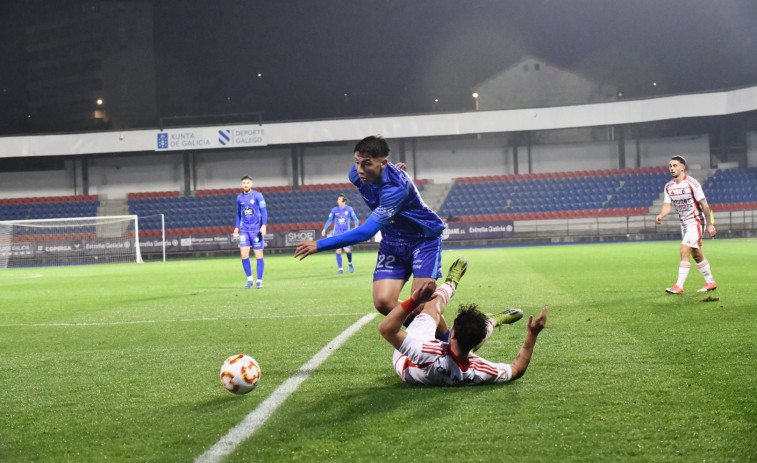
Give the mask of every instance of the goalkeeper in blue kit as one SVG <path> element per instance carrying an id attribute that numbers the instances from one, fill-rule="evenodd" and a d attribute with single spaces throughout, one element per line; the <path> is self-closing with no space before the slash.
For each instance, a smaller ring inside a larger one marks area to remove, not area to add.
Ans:
<path id="1" fill-rule="evenodd" d="M 341 235 L 351 229 L 350 225 L 354 220 L 355 228 L 359 225 L 358 219 L 352 207 L 347 205 L 347 198 L 343 193 L 337 196 L 337 206 L 332 209 L 322 231 L 321 235 L 326 237 L 326 233 L 331 223 L 334 222 L 333 232 L 333 236 Z M 343 274 L 342 252 L 342 248 L 336 248 L 336 258 L 338 269 L 338 274 Z M 343 248 L 348 260 L 349 269 L 350 273 L 354 272 L 354 268 L 352 262 L 352 253 L 350 247 L 347 246 Z"/>
<path id="2" fill-rule="evenodd" d="M 442 233 L 446 226 L 439 216 L 424 203 L 412 180 L 407 173 L 388 162 L 389 150 L 387 142 L 382 137 L 370 136 L 358 142 L 354 150 L 355 163 L 350 170 L 349 179 L 359 190 L 364 200 L 372 211 L 365 223 L 348 232 L 316 241 L 305 241 L 298 244 L 294 256 L 301 259 L 318 252 L 340 248 L 368 240 L 380 230 L 382 234 L 373 280 L 373 300 L 375 308 L 386 316 L 396 305 L 402 289 L 409 278 L 413 277 L 411 293 L 426 283 L 441 278 L 441 267 Z M 441 340 L 448 332 L 447 325 L 442 321 L 436 331 Z"/>
<path id="3" fill-rule="evenodd" d="M 234 239 L 239 239 L 239 246 L 243 267 L 248 280 L 244 288 L 249 288 L 254 285 L 258 288 L 262 288 L 264 268 L 263 250 L 265 246 L 265 239 L 267 220 L 267 210 L 265 201 L 261 193 L 252 189 L 253 181 L 248 175 L 241 178 L 242 193 L 236 197 L 236 224 L 233 234 Z M 257 282 L 253 276 L 249 256 L 252 247 L 256 260 Z"/>

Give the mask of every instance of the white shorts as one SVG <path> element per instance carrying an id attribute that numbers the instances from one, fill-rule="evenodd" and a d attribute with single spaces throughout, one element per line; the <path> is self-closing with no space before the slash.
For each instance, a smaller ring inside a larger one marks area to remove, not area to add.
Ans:
<path id="1" fill-rule="evenodd" d="M 683 245 L 696 249 L 701 247 L 702 233 L 702 229 L 701 225 L 697 223 L 698 224 L 685 225 L 681 224 L 682 244 Z"/>

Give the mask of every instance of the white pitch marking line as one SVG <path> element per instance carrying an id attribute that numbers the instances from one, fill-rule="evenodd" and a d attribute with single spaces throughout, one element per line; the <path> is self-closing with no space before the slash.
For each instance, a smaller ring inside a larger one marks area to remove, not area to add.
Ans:
<path id="1" fill-rule="evenodd" d="M 376 316 L 375 312 L 366 315 L 349 327 L 318 352 L 293 375 L 289 378 L 251 412 L 237 425 L 233 428 L 212 447 L 195 459 L 195 463 L 212 463 L 219 462 L 234 451 L 238 445 L 255 433 L 284 401 L 295 391 L 302 382 L 306 380 L 313 371 L 335 351 L 355 333 Z"/>
<path id="2" fill-rule="evenodd" d="M 29 274 L 25 275 L 21 274 L 23 275 L 12 275 L 8 276 L 8 280 L 17 280 L 35 278 L 41 278 L 45 275 L 41 274 Z"/>
<path id="3" fill-rule="evenodd" d="M 363 312 L 358 313 L 346 313 L 294 315 L 251 316 L 243 317 L 230 317 L 226 318 L 212 317 L 208 317 L 177 319 L 149 320 L 116 321 L 114 322 L 80 322 L 38 323 L 0 324 L 0 327 L 6 328 L 15 327 L 72 327 L 105 326 L 129 325 L 140 324 L 167 323 L 183 322 L 214 321 L 247 320 L 277 319 L 292 318 L 303 318 L 347 316 L 361 315 Z"/>

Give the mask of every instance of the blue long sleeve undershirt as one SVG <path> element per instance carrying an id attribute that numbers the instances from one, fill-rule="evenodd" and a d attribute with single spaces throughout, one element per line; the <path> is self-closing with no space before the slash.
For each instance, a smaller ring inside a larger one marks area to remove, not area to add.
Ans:
<path id="1" fill-rule="evenodd" d="M 327 230 L 330 225 L 332 222 L 332 214 L 330 214 L 324 226 L 323 225 L 323 230 Z"/>
<path id="2" fill-rule="evenodd" d="M 337 249 L 368 240 L 381 229 L 381 224 L 369 217 L 364 224 L 353 229 L 345 233 L 335 236 L 328 237 L 317 241 L 317 247 L 318 251 L 323 251 Z"/>

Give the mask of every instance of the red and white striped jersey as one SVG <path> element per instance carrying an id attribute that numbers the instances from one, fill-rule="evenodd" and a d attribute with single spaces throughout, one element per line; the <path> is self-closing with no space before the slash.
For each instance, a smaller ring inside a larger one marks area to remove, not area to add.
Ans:
<path id="1" fill-rule="evenodd" d="M 705 219 L 698 201 L 705 199 L 705 195 L 701 186 L 697 180 L 689 176 L 684 174 L 680 183 L 676 183 L 675 179 L 671 179 L 664 187 L 664 202 L 672 204 L 678 212 L 682 225 L 686 225 L 705 224 Z"/>
<path id="2" fill-rule="evenodd" d="M 395 351 L 394 360 L 394 368 L 405 382 L 412 384 L 434 386 L 463 386 L 488 384 L 505 382 L 511 380 L 512 372 L 510 365 L 502 363 L 492 363 L 474 354 L 469 355 L 467 365 L 462 365 L 452 352 L 448 343 L 437 340 L 430 340 L 424 341 L 416 337 L 408 336 L 404 341 L 399 351 Z"/>

